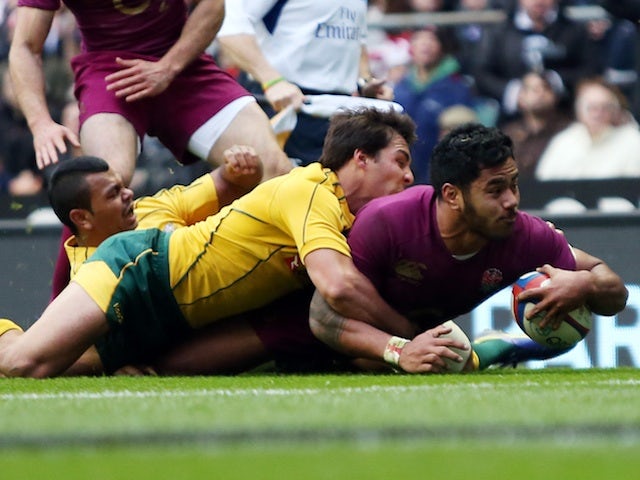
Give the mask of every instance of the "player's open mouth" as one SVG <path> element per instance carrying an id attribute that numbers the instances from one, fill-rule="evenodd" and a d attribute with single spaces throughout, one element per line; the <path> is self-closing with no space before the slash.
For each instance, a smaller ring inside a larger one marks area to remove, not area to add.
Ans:
<path id="1" fill-rule="evenodd" d="M 128 218 L 129 217 L 133 217 L 135 216 L 133 204 L 131 204 L 129 208 L 125 211 L 125 215 L 124 216 Z"/>

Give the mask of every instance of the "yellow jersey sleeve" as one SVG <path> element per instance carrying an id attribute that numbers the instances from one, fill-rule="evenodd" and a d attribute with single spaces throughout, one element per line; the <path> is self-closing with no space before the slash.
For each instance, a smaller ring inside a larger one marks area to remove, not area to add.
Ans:
<path id="1" fill-rule="evenodd" d="M 166 231 L 172 231 L 180 227 L 194 224 L 219 211 L 219 206 L 216 188 L 212 177 L 209 173 L 200 177 L 187 186 L 177 185 L 170 188 L 161 190 L 153 196 L 143 197 L 135 201 L 135 211 L 138 218 L 138 229 L 156 228 Z"/>
<path id="2" fill-rule="evenodd" d="M 69 260 L 70 266 L 70 279 L 74 278 L 80 267 L 95 251 L 97 247 L 79 246 L 77 244 L 76 237 L 73 235 L 67 239 L 64 244 L 65 251 Z"/>
<path id="3" fill-rule="evenodd" d="M 307 254 L 315 250 L 325 248 L 335 250 L 350 257 L 350 249 L 347 243 L 345 234 L 352 224 L 354 218 L 348 209 L 345 197 L 337 178 L 333 172 L 326 170 L 322 172 L 326 177 L 325 181 L 317 182 L 307 181 L 283 182 L 274 194 L 271 204 L 271 218 L 277 223 L 281 223 L 283 229 L 291 234 L 302 262 Z"/>

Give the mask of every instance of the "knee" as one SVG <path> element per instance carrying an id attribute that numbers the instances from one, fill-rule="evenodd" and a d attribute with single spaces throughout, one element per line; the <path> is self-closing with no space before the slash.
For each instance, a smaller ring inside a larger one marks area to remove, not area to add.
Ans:
<path id="1" fill-rule="evenodd" d="M 267 149 L 261 156 L 263 163 L 264 172 L 263 173 L 263 181 L 288 173 L 294 166 L 294 164 L 284 152 L 277 146 L 273 149 Z"/>

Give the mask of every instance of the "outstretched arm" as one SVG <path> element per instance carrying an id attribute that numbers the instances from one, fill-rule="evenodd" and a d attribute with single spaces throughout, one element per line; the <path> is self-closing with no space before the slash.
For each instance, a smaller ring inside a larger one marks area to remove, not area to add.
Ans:
<path id="1" fill-rule="evenodd" d="M 452 328 L 441 325 L 416 336 L 411 341 L 392 335 L 395 331 L 383 330 L 361 321 L 347 318 L 333 310 L 316 289 L 310 308 L 310 327 L 316 337 L 336 350 L 349 356 L 386 362 L 409 373 L 438 373 L 448 371 L 445 358 L 455 362 L 462 362 L 462 357 L 449 348 L 468 349 L 463 343 L 446 337 Z"/>
<path id="2" fill-rule="evenodd" d="M 574 249 L 576 257 L 576 271 L 564 270 L 545 265 L 538 270 L 550 276 L 551 280 L 549 286 L 531 290 L 521 293 L 519 297 L 520 301 L 539 298 L 537 305 L 530 311 L 529 316 L 533 316 L 542 311 L 546 310 L 547 314 L 541 326 L 549 324 L 556 327 L 561 321 L 561 314 L 568 312 L 585 304 L 596 314 L 608 316 L 614 315 L 625 308 L 628 296 L 628 292 L 622 279 L 601 260 L 578 249 Z"/>
<path id="3" fill-rule="evenodd" d="M 51 27 L 55 11 L 26 7 L 18 7 L 16 13 L 16 24 L 9 54 L 9 66 L 12 85 L 20 107 L 32 132 L 37 164 L 40 169 L 57 162 L 59 153 L 66 153 L 67 147 L 65 142 L 69 141 L 74 147 L 80 147 L 79 141 L 76 134 L 69 129 L 55 122 L 52 118 L 48 108 L 45 93 L 45 83 L 42 65 L 42 52 L 45 40 Z"/>
<path id="4" fill-rule="evenodd" d="M 189 16 L 178 40 L 157 63 L 138 59 L 130 59 L 116 58 L 117 62 L 121 65 L 122 69 L 106 77 L 108 90 L 113 90 L 117 97 L 123 97 L 129 102 L 157 95 L 163 92 L 178 74 L 184 70 L 191 62 L 204 52 L 214 39 L 224 19 L 224 0 L 200 0 Z"/>

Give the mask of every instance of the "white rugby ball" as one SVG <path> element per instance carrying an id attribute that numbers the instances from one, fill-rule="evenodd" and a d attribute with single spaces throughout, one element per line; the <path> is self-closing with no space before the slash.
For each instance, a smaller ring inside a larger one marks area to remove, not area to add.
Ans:
<path id="1" fill-rule="evenodd" d="M 540 313 L 529 319 L 525 317 L 535 305 L 536 301 L 520 302 L 516 299 L 520 293 L 526 290 L 545 286 L 550 280 L 548 276 L 542 273 L 533 271 L 522 276 L 512 285 L 512 309 L 515 321 L 522 330 L 531 338 L 542 345 L 554 349 L 563 350 L 573 347 L 587 335 L 592 327 L 593 317 L 591 312 L 587 306 L 582 306 L 566 314 L 559 328 L 555 330 L 548 326 L 543 328 L 538 324 L 544 317 L 544 312 Z"/>
<path id="2" fill-rule="evenodd" d="M 445 326 L 450 327 L 452 330 L 449 334 L 439 335 L 443 338 L 451 338 L 467 345 L 468 349 L 464 350 L 448 347 L 453 351 L 460 355 L 462 357 L 463 361 L 459 363 L 447 358 L 443 358 L 443 359 L 447 365 L 449 372 L 461 372 L 468 360 L 471 353 L 470 341 L 466 335 L 455 322 L 450 320 L 442 324 Z"/>

